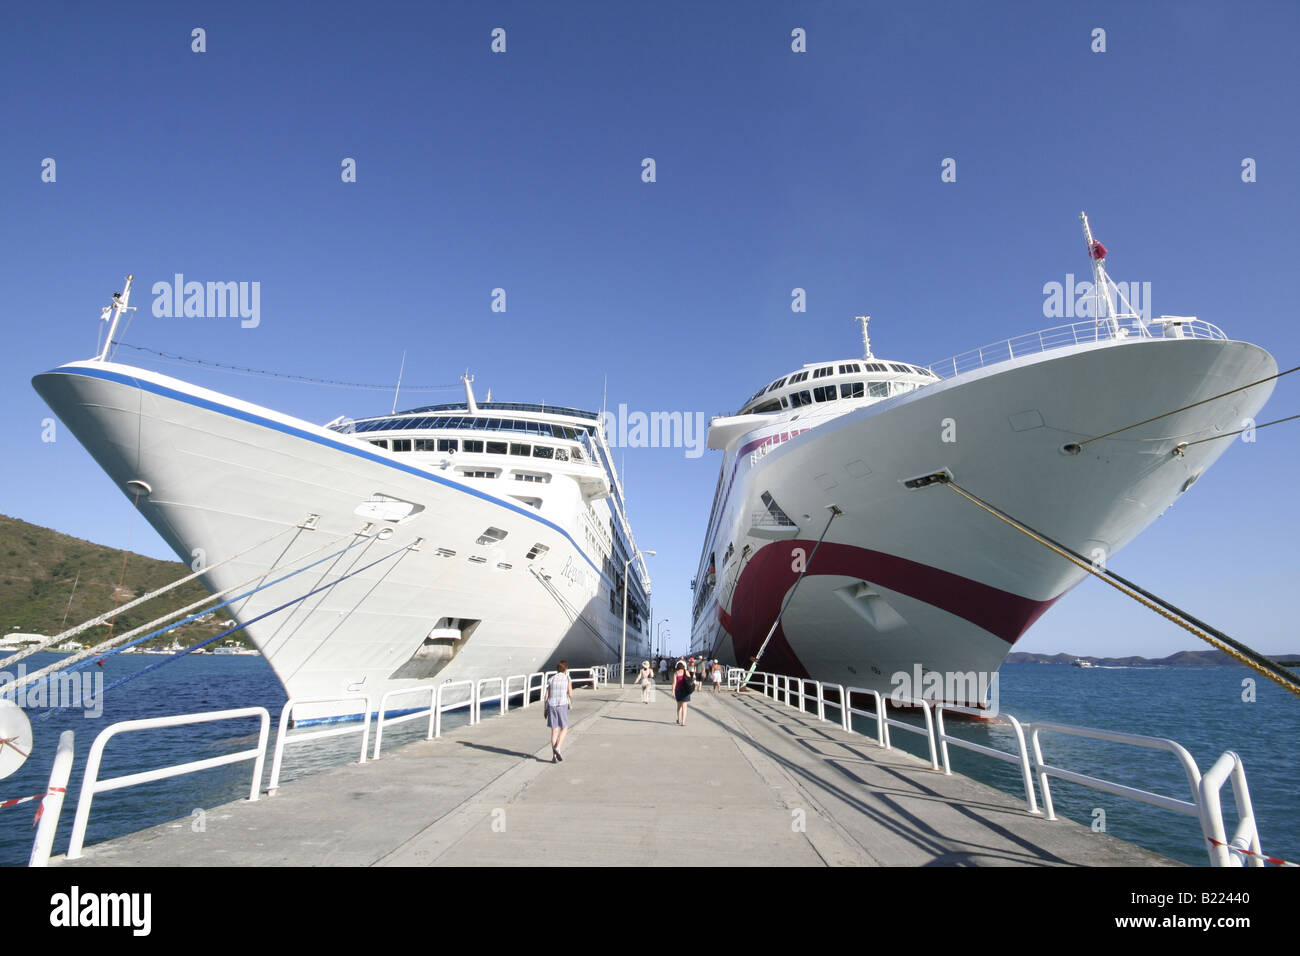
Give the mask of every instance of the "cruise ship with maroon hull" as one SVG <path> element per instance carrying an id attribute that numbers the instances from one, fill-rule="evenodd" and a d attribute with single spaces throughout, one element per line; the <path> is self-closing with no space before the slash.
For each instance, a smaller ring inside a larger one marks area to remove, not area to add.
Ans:
<path id="1" fill-rule="evenodd" d="M 1227 434 L 1248 426 L 1271 395 L 1272 381 L 1232 392 L 1276 374 L 1276 362 L 1262 347 L 1230 339 L 1214 325 L 1186 316 L 1137 316 L 1104 270 L 1105 249 L 1092 238 L 1084 216 L 1085 238 L 1095 272 L 1092 319 L 1013 339 L 927 367 L 874 358 L 863 321 L 864 357 L 806 365 L 760 388 L 735 415 L 712 420 L 707 444 L 724 455 L 694 587 L 692 650 L 748 667 L 766 640 L 759 669 L 874 689 L 886 694 L 899 688 L 899 674 L 994 674 L 1018 638 L 1088 573 L 929 476 L 941 475 L 1092 561 L 1108 560 L 1182 496 L 1233 443 Z"/>

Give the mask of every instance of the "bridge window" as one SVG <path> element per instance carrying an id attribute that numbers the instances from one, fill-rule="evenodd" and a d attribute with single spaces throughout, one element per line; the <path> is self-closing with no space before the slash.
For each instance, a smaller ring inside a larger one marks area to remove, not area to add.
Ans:
<path id="1" fill-rule="evenodd" d="M 502 442 L 486 441 L 486 451 L 490 454 L 499 454 L 503 455 L 507 453 L 507 443 Z"/>
<path id="2" fill-rule="evenodd" d="M 533 457 L 545 459 L 553 459 L 555 456 L 555 449 L 547 446 L 533 446 Z"/>
<path id="3" fill-rule="evenodd" d="M 860 382 L 854 382 L 850 383 L 844 383 L 840 385 L 840 396 L 842 399 L 853 398 L 860 398 L 864 396 L 864 383 Z"/>
<path id="4" fill-rule="evenodd" d="M 809 372 L 803 371 L 790 376 L 789 381 L 790 384 L 794 384 L 807 380 Z"/>
<path id="5" fill-rule="evenodd" d="M 826 366 L 814 370 L 813 375 L 814 378 L 819 378 L 828 376 L 834 373 L 834 366 Z"/>
<path id="6" fill-rule="evenodd" d="M 453 439 L 437 439 L 437 450 L 443 452 L 457 452 L 459 448 L 459 440 Z"/>
<path id="7" fill-rule="evenodd" d="M 388 448 L 388 439 L 378 439 L 376 440 L 372 440 L 369 442 L 373 445 L 386 449 Z"/>
<path id="8" fill-rule="evenodd" d="M 436 441 L 433 439 L 414 439 L 414 450 L 417 452 L 432 452 L 436 450 Z"/>
<path id="9" fill-rule="evenodd" d="M 480 453 L 484 451 L 484 444 L 483 440 L 467 439 L 463 443 L 463 450 L 466 452 L 475 452 Z"/>
<path id="10" fill-rule="evenodd" d="M 813 393 L 816 402 L 823 402 L 835 400 L 837 396 L 837 389 L 835 385 L 827 385 L 814 388 Z"/>
<path id="11" fill-rule="evenodd" d="M 531 450 L 530 445 L 514 443 L 510 443 L 509 453 L 514 456 L 530 457 Z"/>
<path id="12" fill-rule="evenodd" d="M 850 363 L 846 364 L 843 364 L 838 367 L 839 374 L 852 374 L 859 373 L 861 370 L 859 363 Z"/>
<path id="13" fill-rule="evenodd" d="M 811 404 L 812 400 L 810 392 L 806 390 L 791 393 L 789 397 L 791 407 L 799 407 Z"/>
<path id="14" fill-rule="evenodd" d="M 392 439 L 392 450 L 395 452 L 410 452 L 412 449 L 412 439 Z"/>

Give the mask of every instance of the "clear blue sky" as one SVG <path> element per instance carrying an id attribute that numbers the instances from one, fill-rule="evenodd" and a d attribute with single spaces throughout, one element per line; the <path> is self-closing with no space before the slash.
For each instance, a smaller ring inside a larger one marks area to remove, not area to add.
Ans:
<path id="1" fill-rule="evenodd" d="M 99 310 L 129 271 L 138 277 L 137 313 L 126 341 L 218 361 L 358 382 L 392 382 L 405 349 L 408 384 L 454 382 L 467 366 L 495 398 L 599 407 L 605 378 L 613 407 L 730 413 L 761 384 L 801 363 L 854 355 L 861 348 L 852 315 L 870 312 L 876 354 L 920 364 L 1063 320 L 1043 318 L 1043 283 L 1087 274 L 1076 214 L 1087 209 L 1117 279 L 1151 282 L 1156 313 L 1195 314 L 1295 365 L 1299 193 L 1297 3 L 907 3 L 561 3 L 8 4 L 0 18 L 9 43 L 0 66 L 0 249 L 4 295 L 0 511 L 92 540 L 168 557 L 165 547 L 68 434 L 42 444 L 43 405 L 28 384 L 32 374 L 93 353 Z M 1298 425 L 1281 425 L 1231 449 L 1216 469 L 1111 565 L 1266 652 L 1300 651 L 1291 599 L 1296 580 Z M 717 452 L 689 460 L 680 449 L 629 449 L 624 456 L 631 514 L 641 546 L 654 549 L 655 612 L 686 646 L 692 578 L 718 469 Z M 1091 582 L 1055 607 L 1018 646 L 1025 651 L 1162 655 L 1198 642 Z M 141 362 L 315 422 L 388 410 L 391 394 L 285 384 Z M 261 321 L 153 318 L 149 286 L 178 272 L 190 279 L 261 282 Z M 1265 417 L 1300 412 L 1300 375 L 1282 381 Z M 455 397 L 455 393 L 406 393 L 406 406 Z M 790 312 L 793 287 L 807 289 L 808 312 Z M 343 158 L 357 160 L 357 183 L 340 182 Z M 943 158 L 957 160 L 957 182 L 939 181 Z M 807 53 L 791 52 L 792 29 L 807 31 Z M 191 52 L 192 28 L 206 29 L 206 53 Z M 506 30 L 506 53 L 491 53 L 491 30 Z M 656 160 L 657 182 L 641 182 L 642 158 Z M 1241 182 L 1243 158 L 1256 160 L 1258 182 Z M 507 312 L 490 311 L 496 287 L 507 290 Z M 56 183 L 40 181 L 45 157 L 56 160 Z M 1095 27 L 1106 30 L 1106 53 L 1091 52 Z"/>

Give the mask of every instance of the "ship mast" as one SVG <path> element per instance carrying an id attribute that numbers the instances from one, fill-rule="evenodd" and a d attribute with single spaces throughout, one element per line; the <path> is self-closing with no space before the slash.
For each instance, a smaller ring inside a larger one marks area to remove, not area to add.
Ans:
<path id="1" fill-rule="evenodd" d="M 128 304 L 134 275 L 127 275 L 123 292 L 112 294 L 112 304 L 102 309 L 101 320 L 110 322 L 107 338 L 100 353 L 96 357 L 96 361 L 107 361 L 109 351 L 113 342 L 117 327 L 122 313 L 136 309 Z"/>

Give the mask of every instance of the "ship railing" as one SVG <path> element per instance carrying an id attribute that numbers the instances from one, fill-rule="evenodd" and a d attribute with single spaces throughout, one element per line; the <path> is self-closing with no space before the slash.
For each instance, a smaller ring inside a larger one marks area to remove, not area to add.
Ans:
<path id="1" fill-rule="evenodd" d="M 269 732 L 270 716 L 263 706 L 124 721 L 112 724 L 97 735 L 90 750 L 84 772 L 66 860 L 81 859 L 93 798 L 97 794 L 243 761 L 254 761 L 249 801 L 257 801 Z M 227 754 L 105 779 L 98 776 L 104 750 L 109 740 L 120 734 L 156 729 L 229 720 L 245 719 L 256 716 L 260 722 L 258 747 Z M 56 760 L 56 768 L 60 758 L 70 761 L 71 740 L 63 736 L 60 741 L 60 750 Z M 53 811 L 50 826 L 57 828 L 59 813 Z M 34 846 L 32 860 L 36 860 L 38 847 Z M 69 752 L 64 757 L 64 739 Z M 47 838 L 51 843 L 54 836 L 51 832 Z M 48 859 L 48 844 L 44 855 Z"/>
<path id="2" fill-rule="evenodd" d="M 572 686 L 589 686 L 593 689 L 598 689 L 600 678 L 598 672 L 601 668 L 594 667 L 590 668 L 570 668 L 567 672 Z M 545 675 L 544 688 L 548 686 L 551 678 L 558 672 L 549 670 Z"/>
<path id="3" fill-rule="evenodd" d="M 1162 316 L 1152 320 L 1145 320 L 1138 315 L 1100 319 L 1092 319 L 1041 330 L 1010 338 L 959 354 L 927 366 L 930 371 L 944 379 L 994 364 L 1062 348 L 1087 344 L 1099 344 L 1139 338 L 1185 338 L 1226 340 L 1227 336 L 1217 326 L 1193 317 Z"/>
<path id="4" fill-rule="evenodd" d="M 727 669 L 727 686 L 729 690 L 738 691 L 743 681 L 746 673 L 743 669 L 733 667 Z"/>
<path id="5" fill-rule="evenodd" d="M 469 724 L 474 726 L 478 721 L 477 681 L 471 680 L 449 681 L 439 684 L 435 697 L 434 734 L 435 739 L 441 738 L 442 715 L 447 712 L 469 706 Z M 463 698 L 458 695 L 453 699 L 452 691 L 459 691 L 464 688 L 469 692 Z"/>
<path id="6" fill-rule="evenodd" d="M 366 763 L 369 740 L 372 707 L 370 696 L 349 695 L 335 698 L 292 698 L 285 703 L 280 715 L 270 779 L 267 790 L 268 796 L 275 796 L 279 788 L 279 780 L 285 750 L 288 744 L 298 744 L 311 740 L 361 733 L 362 738 L 358 763 Z M 308 704 L 334 704 L 338 703 L 351 705 L 349 709 L 336 716 L 345 717 L 358 713 L 363 714 L 360 728 L 349 723 L 342 726 L 313 731 L 302 732 L 290 735 L 289 726 L 294 708 Z"/>
<path id="7" fill-rule="evenodd" d="M 1202 777 L 1199 788 L 1202 827 L 1207 840 L 1211 864 L 1218 867 L 1265 866 L 1252 803 L 1241 758 L 1234 751 L 1226 751 Z M 1223 819 L 1220 791 L 1230 776 L 1239 822 L 1230 845 L 1227 839 Z"/>
<path id="8" fill-rule="evenodd" d="M 1032 815 L 1041 815 L 1037 802 L 1028 750 L 1023 726 L 1019 720 L 1010 714 L 1000 714 L 1012 728 L 1017 742 L 1017 750 L 1015 754 L 946 734 L 943 716 L 945 710 L 979 718 L 986 718 L 991 716 L 988 710 L 952 703 L 936 702 L 934 706 L 935 718 L 935 736 L 939 743 L 944 773 L 950 776 L 949 744 L 1005 762 L 1020 766 L 1028 813 Z"/>

